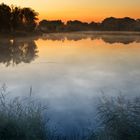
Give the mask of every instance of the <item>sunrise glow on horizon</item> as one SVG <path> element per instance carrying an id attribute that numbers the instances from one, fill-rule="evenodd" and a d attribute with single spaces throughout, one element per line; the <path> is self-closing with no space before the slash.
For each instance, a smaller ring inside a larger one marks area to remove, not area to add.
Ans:
<path id="1" fill-rule="evenodd" d="M 100 21 L 107 17 L 112 17 L 110 16 L 116 17 L 120 17 L 118 18 L 125 17 L 131 17 L 136 19 L 140 17 L 139 12 L 140 14 L 140 0 L 115 0 L 76 0 L 78 1 L 72 0 L 69 1 L 65 0 L 42 0 L 38 1 L 30 0 L 26 1 L 22 0 L 0 0 L 1 3 L 3 3 L 11 5 L 11 4 L 23 7 L 30 7 L 39 13 L 39 20 L 45 19 L 52 20 L 60 19 L 64 21 L 73 20 L 78 20 L 90 22 L 91 21 Z"/>

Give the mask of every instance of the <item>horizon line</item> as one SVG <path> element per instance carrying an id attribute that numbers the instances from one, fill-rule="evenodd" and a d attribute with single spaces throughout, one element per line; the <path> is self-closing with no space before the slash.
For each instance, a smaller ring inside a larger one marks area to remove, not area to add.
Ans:
<path id="1" fill-rule="evenodd" d="M 37 22 L 39 22 L 43 20 L 52 21 L 58 21 L 59 20 L 65 23 L 67 23 L 69 21 L 79 21 L 85 23 L 93 23 L 91 22 L 99 23 L 103 22 L 105 19 L 110 18 L 114 18 L 118 19 L 129 18 L 136 20 L 139 20 L 140 18 L 140 17 L 138 18 L 136 18 L 129 16 L 117 17 L 113 16 L 110 16 L 103 18 L 100 20 L 86 20 L 74 19 L 70 19 L 64 20 L 66 19 L 54 18 L 56 19 L 52 18 L 47 18 L 49 19 L 45 18 L 39 18 L 39 16 Z"/>

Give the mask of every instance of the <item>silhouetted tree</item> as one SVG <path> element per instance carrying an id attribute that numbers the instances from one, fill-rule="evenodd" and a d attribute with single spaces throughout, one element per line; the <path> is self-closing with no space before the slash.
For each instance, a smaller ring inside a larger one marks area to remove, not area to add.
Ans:
<path id="1" fill-rule="evenodd" d="M 10 31 L 11 23 L 10 25 L 11 21 L 10 23 L 11 17 L 11 8 L 8 6 L 2 3 L 0 6 L 0 30 L 1 32 Z"/>
<path id="2" fill-rule="evenodd" d="M 80 21 L 76 20 L 72 21 L 68 21 L 66 26 L 66 30 L 69 31 L 79 31 L 88 30 L 89 28 L 89 24 L 85 22 L 84 23 Z"/>
<path id="3" fill-rule="evenodd" d="M 0 3 L 0 32 L 10 31 L 14 32 L 12 31 L 31 31 L 35 30 L 37 24 L 36 23 L 37 17 L 38 15 L 39 14 L 32 9 L 30 8 L 22 8 L 15 6 L 11 5 L 13 6 L 10 7 L 2 3 L 1 5 Z"/>
<path id="4" fill-rule="evenodd" d="M 43 20 L 39 22 L 39 24 L 38 29 L 43 32 L 54 32 L 63 31 L 64 27 L 64 23 L 60 20 L 49 21 L 47 20 Z"/>
<path id="5" fill-rule="evenodd" d="M 112 17 L 104 19 L 102 23 L 101 24 L 101 28 L 102 30 L 106 30 L 109 31 L 107 30 L 112 31 L 133 31 L 136 24 L 136 20 L 133 19 L 128 17 L 122 18 L 117 18 Z"/>
<path id="6" fill-rule="evenodd" d="M 96 31 L 99 30 L 100 30 L 100 23 L 92 22 L 89 24 L 89 29 L 92 30 Z"/>
<path id="7" fill-rule="evenodd" d="M 21 10 L 22 16 L 22 22 L 24 26 L 23 25 L 24 29 L 26 29 L 28 31 L 33 31 L 35 29 L 36 25 L 36 21 L 38 18 L 37 19 L 38 13 L 33 10 L 34 9 L 28 8 L 24 8 Z"/>
<path id="8" fill-rule="evenodd" d="M 22 8 L 18 7 L 11 6 L 11 29 L 12 31 L 19 30 L 20 30 L 20 29 L 23 25 L 22 21 L 23 17 L 21 10 L 21 9 Z"/>
<path id="9" fill-rule="evenodd" d="M 136 20 L 135 31 L 140 31 L 140 19 L 138 19 Z"/>

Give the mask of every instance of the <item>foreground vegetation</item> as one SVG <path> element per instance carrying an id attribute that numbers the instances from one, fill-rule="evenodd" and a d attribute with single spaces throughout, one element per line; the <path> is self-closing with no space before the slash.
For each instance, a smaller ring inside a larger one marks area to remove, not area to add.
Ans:
<path id="1" fill-rule="evenodd" d="M 38 102 L 32 99 L 31 95 L 27 98 L 21 99 L 19 98 L 9 99 L 6 91 L 5 86 L 3 86 L 0 93 L 0 140 L 46 140 L 47 136 L 46 126 L 46 122 L 43 117 L 44 115 L 44 107 Z"/>
<path id="2" fill-rule="evenodd" d="M 13 99 L 9 98 L 9 95 L 7 94 L 5 86 L 2 86 L 0 94 L 0 140 L 139 140 L 140 138 L 140 98 L 138 97 L 130 100 L 125 98 L 121 96 L 115 98 L 111 98 L 103 96 L 100 101 L 97 107 L 97 117 L 98 127 L 95 129 L 93 125 L 94 130 L 89 132 L 88 135 L 84 135 L 77 132 L 69 136 L 63 136 L 55 133 L 51 130 L 49 130 L 48 122 L 46 118 L 44 117 L 47 112 L 46 108 L 39 102 L 32 97 L 30 91 L 30 97 L 22 99 L 17 97 Z M 93 121 L 95 118 L 93 115 Z"/>
<path id="3" fill-rule="evenodd" d="M 140 31 L 140 19 L 133 19 L 129 17 L 119 18 L 110 17 L 105 19 L 101 22 L 96 22 L 92 21 L 91 23 L 83 22 L 77 20 L 71 21 L 67 21 L 67 23 L 66 24 L 60 20 L 57 20 L 49 21 L 45 19 L 44 19 L 38 23 L 37 22 L 39 13 L 38 13 L 34 10 L 30 8 L 26 7 L 23 8 L 15 6 L 9 6 L 3 3 L 1 4 L 0 5 L 0 33 L 3 34 L 8 34 L 6 33 L 13 35 L 20 35 L 35 34 L 45 33 L 52 32 L 60 32 L 79 31 Z"/>
<path id="4" fill-rule="evenodd" d="M 131 99 L 126 99 L 125 97 L 121 96 L 114 98 L 103 97 L 100 102 L 97 108 L 98 117 L 100 124 L 99 123 L 100 128 L 98 130 L 97 128 L 97 133 L 95 133 L 96 137 L 96 139 L 103 140 L 139 140 L 140 138 L 140 98 L 138 97 Z"/>

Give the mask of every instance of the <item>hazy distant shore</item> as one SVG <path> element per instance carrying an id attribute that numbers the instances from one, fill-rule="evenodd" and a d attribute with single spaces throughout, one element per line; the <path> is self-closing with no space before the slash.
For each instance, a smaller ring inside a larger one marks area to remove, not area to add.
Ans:
<path id="1" fill-rule="evenodd" d="M 0 33 L 0 37 L 28 37 L 37 36 L 48 35 L 52 35 L 57 34 L 55 35 L 70 34 L 77 34 L 81 35 L 79 34 L 83 35 L 81 34 L 86 35 L 118 35 L 116 36 L 121 35 L 125 35 L 130 36 L 135 35 L 140 36 L 140 31 L 75 31 L 59 32 L 51 32 L 45 33 L 39 32 L 35 31 L 37 32 L 20 32 L 6 33 L 7 32 L 3 33 Z"/>
<path id="2" fill-rule="evenodd" d="M 113 35 L 111 34 L 116 35 L 140 35 L 140 31 L 78 31 L 74 33 L 80 33 L 89 34 L 93 34 L 91 33 L 96 34 L 100 34 Z"/>
<path id="3" fill-rule="evenodd" d="M 139 43 L 140 41 L 140 32 L 121 31 L 120 31 L 77 31 L 73 32 L 55 32 L 49 33 L 31 32 L 32 33 L 23 32 L 23 33 L 21 32 L 9 34 L 8 33 L 2 34 L 0 34 L 1 41 L 4 42 L 8 40 L 14 40 L 12 41 L 18 40 L 24 42 L 34 41 L 39 39 L 55 41 L 63 41 L 67 40 L 72 41 L 78 41 L 84 39 L 98 40 L 100 39 L 104 42 L 111 44 L 117 43 L 128 44 L 136 42 Z"/>

